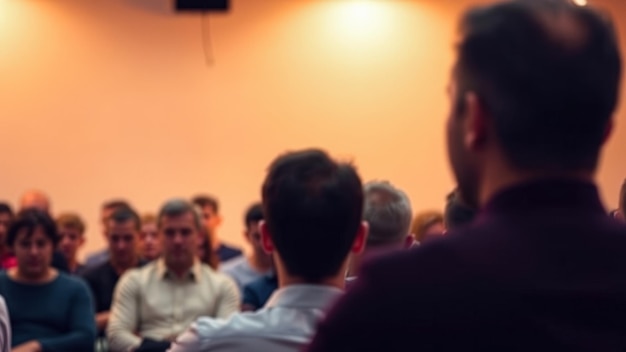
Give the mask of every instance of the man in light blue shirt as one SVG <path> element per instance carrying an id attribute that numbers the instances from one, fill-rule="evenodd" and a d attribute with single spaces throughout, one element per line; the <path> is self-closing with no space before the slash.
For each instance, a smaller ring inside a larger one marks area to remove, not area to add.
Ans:
<path id="1" fill-rule="evenodd" d="M 363 250 L 367 233 L 367 224 L 362 222 L 363 202 L 363 190 L 361 180 L 352 165 L 335 162 L 324 151 L 313 149 L 288 153 L 276 159 L 271 165 L 262 188 L 263 204 L 265 219 L 261 224 L 261 241 L 265 249 L 273 254 L 279 285 L 266 306 L 257 312 L 236 314 L 224 321 L 204 317 L 199 319 L 184 333 L 179 336 L 170 351 L 174 352 L 223 351 L 233 352 L 246 351 L 296 352 L 302 349 L 314 335 L 318 322 L 324 317 L 327 309 L 342 294 L 349 253 L 359 253 Z"/>
<path id="2" fill-rule="evenodd" d="M 252 250 L 249 255 L 236 257 L 222 264 L 221 271 L 225 274 L 229 275 L 237 284 L 241 293 L 246 285 L 271 273 L 273 264 L 271 255 L 264 250 L 261 241 L 261 236 L 259 227 L 259 223 L 263 218 L 263 211 L 261 203 L 255 203 L 249 207 L 245 214 L 244 221 L 245 228 L 244 235 L 246 239 L 252 246 Z"/>

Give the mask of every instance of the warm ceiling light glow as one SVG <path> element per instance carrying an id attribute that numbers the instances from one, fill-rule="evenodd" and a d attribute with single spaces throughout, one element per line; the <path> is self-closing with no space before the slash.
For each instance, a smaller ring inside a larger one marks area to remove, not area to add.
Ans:
<path id="1" fill-rule="evenodd" d="M 383 36 L 393 24 L 390 18 L 390 12 L 393 8 L 394 4 L 387 1 L 379 0 L 345 0 L 332 3 L 334 9 L 333 14 L 334 15 L 330 22 L 332 29 L 338 36 L 353 42 L 356 41 L 367 41 L 377 37 Z"/>
<path id="2" fill-rule="evenodd" d="M 572 0 L 576 5 L 581 6 L 586 6 L 588 3 L 588 1 L 586 0 Z"/>
<path id="3" fill-rule="evenodd" d="M 381 6 L 374 1 L 368 0 L 354 0 L 346 3 L 344 9 L 345 21 L 357 26 L 365 26 L 375 20 L 377 11 L 377 6 Z"/>

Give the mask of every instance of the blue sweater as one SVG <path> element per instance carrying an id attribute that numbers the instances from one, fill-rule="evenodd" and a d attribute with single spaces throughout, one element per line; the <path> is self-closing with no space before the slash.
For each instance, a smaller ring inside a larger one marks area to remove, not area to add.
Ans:
<path id="1" fill-rule="evenodd" d="M 36 339 L 41 345 L 44 352 L 93 351 L 95 341 L 96 331 L 92 300 L 89 289 L 85 283 L 64 273 L 59 273 L 58 277 L 49 283 L 38 285 L 19 283 L 9 278 L 5 271 L 0 276 L 0 294 L 5 298 L 9 313 L 12 331 L 12 347 Z"/>

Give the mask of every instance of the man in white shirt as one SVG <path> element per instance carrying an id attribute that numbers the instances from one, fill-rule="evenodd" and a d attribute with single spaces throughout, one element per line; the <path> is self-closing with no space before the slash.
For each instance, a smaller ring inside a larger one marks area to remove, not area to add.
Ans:
<path id="1" fill-rule="evenodd" d="M 226 275 L 218 273 L 198 260 L 196 254 L 202 224 L 200 216 L 194 209 L 193 205 L 183 200 L 174 200 L 166 203 L 161 210 L 158 219 L 158 229 L 162 247 L 162 257 L 140 268 L 128 270 L 120 279 L 116 287 L 106 335 L 112 352 L 147 351 L 165 351 L 173 340 L 181 333 L 196 319 L 201 316 L 225 318 L 239 310 L 240 296 L 235 283 Z"/>
<path id="2" fill-rule="evenodd" d="M 273 254 L 280 287 L 272 296 L 266 306 L 257 312 L 237 314 L 226 320 L 220 320 L 204 317 L 197 320 L 184 334 L 180 335 L 170 350 L 174 352 L 223 351 L 233 352 L 248 351 L 296 352 L 302 349 L 314 335 L 317 324 L 324 316 L 327 308 L 342 294 L 349 253 L 358 253 L 363 250 L 367 233 L 367 224 L 362 222 L 363 202 L 363 191 L 361 181 L 352 165 L 333 161 L 324 151 L 312 149 L 289 153 L 278 158 L 271 165 L 262 188 L 265 221 L 261 223 L 262 242 L 265 249 Z"/>

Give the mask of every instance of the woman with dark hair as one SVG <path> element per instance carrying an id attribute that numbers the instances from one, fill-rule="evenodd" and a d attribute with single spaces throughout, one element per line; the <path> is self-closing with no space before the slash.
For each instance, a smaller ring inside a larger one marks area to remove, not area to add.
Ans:
<path id="1" fill-rule="evenodd" d="M 51 267 L 53 253 L 58 241 L 58 237 L 54 221 L 47 213 L 34 209 L 27 209 L 18 214 L 9 229 L 6 241 L 8 246 L 12 249 L 17 261 L 17 266 L 0 273 L 0 293 L 6 300 L 12 328 L 12 352 L 59 351 L 93 351 L 96 333 L 92 299 L 85 283 Z"/>

